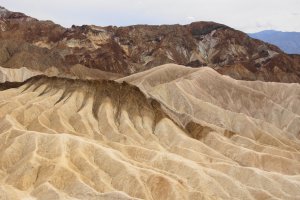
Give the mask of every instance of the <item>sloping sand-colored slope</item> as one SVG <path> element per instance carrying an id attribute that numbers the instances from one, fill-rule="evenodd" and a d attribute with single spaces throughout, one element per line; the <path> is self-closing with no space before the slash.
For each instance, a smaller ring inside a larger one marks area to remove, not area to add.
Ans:
<path id="1" fill-rule="evenodd" d="M 20 86 L 6 83 L 11 88 L 0 91 L 0 199 L 143 199 L 300 199 L 300 148 L 299 135 L 300 129 L 299 110 L 300 84 L 287 84 L 237 81 L 217 73 L 209 68 L 194 69 L 176 65 L 165 65 L 115 81 L 88 81 L 38 76 L 31 78 Z"/>
<path id="2" fill-rule="evenodd" d="M 61 77 L 73 79 L 94 80 L 112 80 L 123 77 L 121 75 L 113 73 L 102 71 L 101 70 L 88 68 L 84 66 L 78 64 L 73 66 L 68 69 L 68 71 L 59 71 L 59 69 L 54 67 L 50 67 L 45 71 L 36 71 L 32 69 L 29 69 L 25 67 L 19 68 L 5 68 L 0 66 L 0 83 L 11 82 L 22 82 L 28 80 L 28 79 L 38 75 L 43 75 L 51 77 Z"/>
<path id="3" fill-rule="evenodd" d="M 42 74 L 41 73 L 36 71 L 30 70 L 24 67 L 17 69 L 6 68 L 0 67 L 0 83 L 9 82 L 22 82 L 34 76 Z"/>

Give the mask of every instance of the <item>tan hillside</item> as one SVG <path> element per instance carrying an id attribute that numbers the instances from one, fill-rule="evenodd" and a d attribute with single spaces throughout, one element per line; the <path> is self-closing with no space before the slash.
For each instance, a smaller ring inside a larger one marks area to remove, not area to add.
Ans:
<path id="1" fill-rule="evenodd" d="M 58 71 L 57 68 L 51 67 L 44 71 L 35 70 L 29 69 L 25 67 L 19 68 L 5 68 L 0 66 L 0 83 L 11 82 L 23 82 L 29 79 L 38 75 L 44 75 L 50 77 L 57 77 L 74 79 L 91 80 L 114 80 L 122 77 L 123 76 L 119 74 L 102 71 L 101 70 L 88 68 L 81 65 L 73 65 L 69 70 L 64 72 L 62 71 Z"/>
<path id="2" fill-rule="evenodd" d="M 78 80 L 54 77 L 36 76 L 23 83 L 1 83 L 0 103 L 0 199 L 71 199 L 147 199 L 152 200 L 181 199 L 300 199 L 300 143 L 299 139 L 300 127 L 300 110 L 298 106 L 300 99 L 300 84 L 292 84 L 237 81 L 221 75 L 210 68 L 190 68 L 173 64 L 161 66 L 114 81 Z"/>

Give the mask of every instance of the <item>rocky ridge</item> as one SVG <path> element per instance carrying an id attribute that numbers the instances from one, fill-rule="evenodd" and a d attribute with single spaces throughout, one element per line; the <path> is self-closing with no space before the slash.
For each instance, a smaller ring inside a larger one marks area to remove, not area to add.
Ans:
<path id="1" fill-rule="evenodd" d="M 102 27 L 90 25 L 76 26 L 65 28 L 50 21 L 40 21 L 21 13 L 9 12 L 2 7 L 0 21 L 1 25 L 0 38 L 0 66 L 8 68 L 18 68 L 23 67 L 43 71 L 50 67 L 54 67 L 67 73 L 71 66 L 79 64 L 89 68 L 126 75 L 149 69 L 153 67 L 168 63 L 172 63 L 195 67 L 209 66 L 221 73 L 228 75 L 236 79 L 273 81 L 280 82 L 299 82 L 300 78 L 299 56 L 293 56 L 285 54 L 278 48 L 269 44 L 251 38 L 246 34 L 224 25 L 211 22 L 197 22 L 186 25 L 165 25 L 157 26 L 139 25 L 124 27 Z"/>

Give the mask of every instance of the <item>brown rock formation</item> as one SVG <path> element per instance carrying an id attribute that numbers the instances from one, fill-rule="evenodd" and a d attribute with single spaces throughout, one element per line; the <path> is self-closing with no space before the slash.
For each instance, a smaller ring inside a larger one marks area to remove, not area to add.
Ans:
<path id="1" fill-rule="evenodd" d="M 62 71 L 68 71 L 71 65 L 79 64 L 91 68 L 122 74 L 130 74 L 145 70 L 162 64 L 173 63 L 195 67 L 208 66 L 214 68 L 221 73 L 229 75 L 237 79 L 289 82 L 300 82 L 300 58 L 296 55 L 287 55 L 276 47 L 251 38 L 246 34 L 223 25 L 211 22 L 197 22 L 187 25 L 168 25 L 156 26 L 140 25 L 125 27 L 74 26 L 67 28 L 62 27 L 50 21 L 39 21 L 20 13 L 11 12 L 1 8 L 0 23 L 1 27 L 0 36 L 0 65 L 4 67 L 13 68 L 25 67 L 43 71 L 50 67 L 55 67 Z"/>

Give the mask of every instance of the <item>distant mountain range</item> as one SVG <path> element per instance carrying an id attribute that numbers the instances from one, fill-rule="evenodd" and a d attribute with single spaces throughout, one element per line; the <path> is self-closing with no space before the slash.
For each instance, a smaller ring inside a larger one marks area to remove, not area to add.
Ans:
<path id="1" fill-rule="evenodd" d="M 273 44 L 277 46 L 287 53 L 292 54 L 300 54 L 300 32 L 284 32 L 272 30 L 271 30 L 260 31 L 262 32 L 253 33 L 249 34 L 251 37 Z"/>
<path id="2" fill-rule="evenodd" d="M 18 80 L 28 79 L 28 74 L 36 74 L 57 75 L 67 77 L 75 75 L 86 78 L 107 78 L 124 76 L 147 70 L 160 65 L 172 63 L 196 68 L 205 66 L 209 66 L 224 75 L 228 75 L 235 79 L 246 80 L 256 80 L 276 82 L 295 82 L 300 83 L 300 55 L 287 55 L 277 46 L 252 38 L 247 34 L 227 26 L 213 22 L 195 22 L 185 25 L 136 25 L 125 27 L 108 26 L 104 27 L 89 25 L 78 26 L 74 25 L 68 29 L 50 21 L 40 21 L 25 14 L 8 10 L 0 6 L 0 67 L 5 68 L 0 70 L 0 80 L 8 80 L 13 81 L 12 77 L 6 74 L 20 74 L 14 76 Z M 28 70 L 35 73 L 28 73 Z"/>

